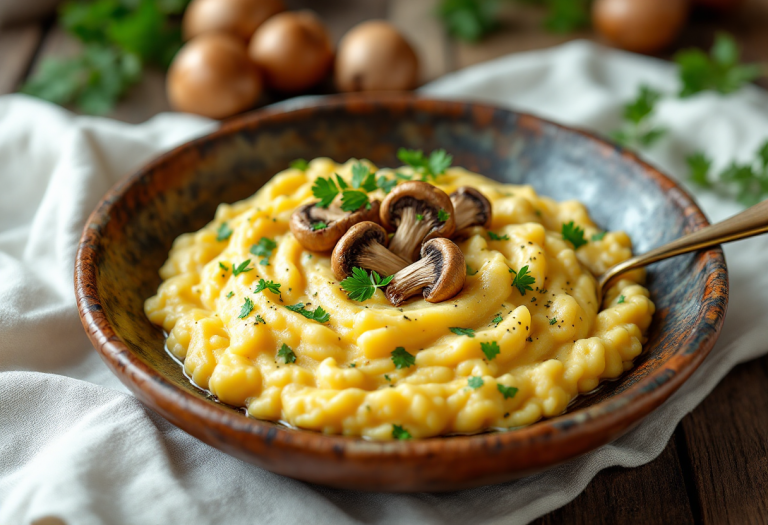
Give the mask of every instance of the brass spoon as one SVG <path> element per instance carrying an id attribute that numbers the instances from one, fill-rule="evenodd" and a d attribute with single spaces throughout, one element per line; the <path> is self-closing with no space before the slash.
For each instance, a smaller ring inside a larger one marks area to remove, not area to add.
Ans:
<path id="1" fill-rule="evenodd" d="M 768 201 L 764 201 L 732 217 L 682 237 L 644 254 L 633 257 L 610 268 L 597 279 L 597 290 L 598 304 L 602 304 L 603 292 L 614 278 L 627 271 L 643 267 L 652 263 L 682 254 L 724 243 L 754 236 L 768 231 Z"/>

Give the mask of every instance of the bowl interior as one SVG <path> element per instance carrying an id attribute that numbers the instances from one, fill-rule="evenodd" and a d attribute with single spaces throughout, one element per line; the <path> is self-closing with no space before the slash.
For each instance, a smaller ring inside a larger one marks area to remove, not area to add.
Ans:
<path id="1" fill-rule="evenodd" d="M 286 111 L 274 110 L 224 126 L 221 130 L 166 154 L 115 188 L 92 218 L 88 228 L 97 228 L 100 239 L 96 260 L 99 300 L 105 316 L 118 338 L 167 383 L 227 412 L 237 409 L 219 404 L 189 383 L 178 364 L 164 351 L 164 334 L 144 317 L 143 304 L 160 283 L 158 272 L 178 234 L 195 231 L 211 220 L 219 202 L 231 203 L 249 196 L 296 158 L 328 157 L 342 162 L 352 158 L 366 158 L 383 167 L 400 166 L 395 154 L 400 147 L 430 150 L 443 148 L 453 155 L 455 164 L 504 182 L 532 185 L 539 193 L 560 200 L 576 199 L 586 204 L 593 219 L 604 229 L 627 231 L 638 254 L 707 224 L 697 208 L 673 183 L 626 152 L 583 133 L 511 111 L 471 104 L 396 98 L 383 102 L 337 98 L 318 105 Z M 702 339 L 691 339 L 691 321 L 699 316 L 713 274 L 725 278 L 721 251 L 715 250 L 708 254 L 685 255 L 649 267 L 647 284 L 657 308 L 648 342 L 635 367 L 621 378 L 576 401 L 569 411 L 584 409 L 609 400 L 660 369 L 676 354 L 700 350 Z"/>

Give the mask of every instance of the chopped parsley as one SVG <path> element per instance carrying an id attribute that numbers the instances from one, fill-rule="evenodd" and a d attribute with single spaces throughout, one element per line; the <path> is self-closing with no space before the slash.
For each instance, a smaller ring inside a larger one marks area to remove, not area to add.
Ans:
<path id="1" fill-rule="evenodd" d="M 568 223 L 563 223 L 561 232 L 563 240 L 571 243 L 574 247 L 575 250 L 589 242 L 584 237 L 584 230 L 575 224 L 573 220 Z"/>
<path id="2" fill-rule="evenodd" d="M 345 190 L 342 195 L 342 201 L 341 210 L 349 212 L 355 211 L 363 207 L 370 210 L 371 206 L 368 196 L 365 192 L 357 190 Z"/>
<path id="3" fill-rule="evenodd" d="M 473 276 L 477 274 L 478 272 L 478 270 L 474 270 L 469 264 L 466 264 L 466 272 L 468 276 Z"/>
<path id="4" fill-rule="evenodd" d="M 389 194 L 392 190 L 397 184 L 398 182 L 397 178 L 389 179 L 382 175 L 377 178 L 376 183 L 377 187 L 382 190 L 385 194 Z"/>
<path id="5" fill-rule="evenodd" d="M 249 271 L 253 270 L 253 268 L 248 268 L 249 264 L 251 263 L 251 259 L 246 259 L 248 260 L 244 261 L 239 265 L 235 266 L 233 262 L 232 267 L 232 272 L 235 277 L 242 273 L 245 273 Z"/>
<path id="6" fill-rule="evenodd" d="M 284 343 L 283 343 L 281 347 L 277 353 L 277 356 L 283 358 L 285 364 L 295 363 L 296 359 L 296 355 L 290 347 Z"/>
<path id="7" fill-rule="evenodd" d="M 313 231 L 324 229 L 328 226 L 327 225 L 324 221 L 320 221 L 312 224 L 311 227 Z"/>
<path id="8" fill-rule="evenodd" d="M 607 232 L 603 231 L 592 235 L 591 238 L 592 241 L 602 241 L 605 236 Z"/>
<path id="9" fill-rule="evenodd" d="M 467 383 L 469 387 L 473 389 L 477 389 L 483 386 L 484 384 L 482 377 L 476 377 L 472 376 L 468 378 L 468 382 Z"/>
<path id="10" fill-rule="evenodd" d="M 281 284 L 274 282 L 270 280 L 266 282 L 262 277 L 253 292 L 255 294 L 261 292 L 266 289 L 277 295 L 281 294 L 280 290 Z"/>
<path id="11" fill-rule="evenodd" d="M 501 235 L 497 235 L 496 233 L 489 231 L 488 234 L 489 238 L 494 241 L 503 241 L 510 240 L 509 236 L 507 234 Z"/>
<path id="12" fill-rule="evenodd" d="M 499 313 L 491 322 L 495 324 L 496 326 L 503 321 L 503 318 L 501 313 Z"/>
<path id="13" fill-rule="evenodd" d="M 386 381 L 391 382 L 391 379 L 388 374 L 384 374 L 384 377 Z"/>
<path id="14" fill-rule="evenodd" d="M 318 306 L 314 311 L 306 309 L 304 303 L 299 303 L 295 305 L 286 305 L 285 307 L 290 310 L 294 312 L 298 313 L 302 315 L 308 319 L 318 321 L 316 322 L 323 323 L 328 322 L 330 318 L 330 314 L 326 313 L 323 308 Z"/>
<path id="15" fill-rule="evenodd" d="M 326 208 L 331 204 L 338 194 L 339 190 L 334 181 L 330 177 L 326 179 L 327 178 L 318 177 L 315 181 L 311 189 L 312 189 L 313 195 L 320 200 L 316 205 L 317 207 Z"/>
<path id="16" fill-rule="evenodd" d="M 553 318 L 549 320 L 549 325 L 555 325 L 557 322 L 557 318 Z"/>
<path id="17" fill-rule="evenodd" d="M 370 172 L 369 167 L 359 162 L 352 166 L 352 186 L 356 189 L 362 189 L 367 192 L 375 191 L 378 187 L 375 178 L 375 174 Z"/>
<path id="18" fill-rule="evenodd" d="M 619 300 L 618 298 L 617 304 L 620 304 L 625 303 L 625 297 L 624 295 L 620 295 Z"/>
<path id="19" fill-rule="evenodd" d="M 268 266 L 269 264 L 268 259 L 272 254 L 273 250 L 277 248 L 277 243 L 269 238 L 263 237 L 256 244 L 252 245 L 249 252 L 263 259 L 258 264 Z"/>
<path id="20" fill-rule="evenodd" d="M 446 222 L 450 217 L 450 213 L 449 213 L 443 209 L 440 209 L 437 215 L 438 221 L 442 222 Z"/>
<path id="21" fill-rule="evenodd" d="M 408 368 L 415 365 L 415 356 L 409 353 L 402 347 L 398 347 L 393 351 L 391 353 L 391 359 L 395 365 L 396 369 L 401 369 Z"/>
<path id="22" fill-rule="evenodd" d="M 266 324 L 266 322 L 258 313 L 255 317 L 255 321 L 260 324 Z"/>
<path id="23" fill-rule="evenodd" d="M 392 438 L 399 440 L 404 440 L 411 439 L 412 435 L 402 426 L 398 425 L 393 425 L 392 434 Z"/>
<path id="24" fill-rule="evenodd" d="M 484 354 L 488 360 L 493 360 L 500 352 L 500 348 L 496 341 L 485 343 L 480 343 L 481 349 Z"/>
<path id="25" fill-rule="evenodd" d="M 417 221 L 421 221 L 424 220 L 424 215 L 422 214 L 416 214 L 416 219 Z"/>
<path id="26" fill-rule="evenodd" d="M 514 387 L 508 387 L 501 384 L 497 382 L 497 388 L 499 392 L 503 395 L 504 399 L 509 399 L 514 398 L 518 391 L 518 388 Z"/>
<path id="27" fill-rule="evenodd" d="M 254 305 L 250 298 L 246 297 L 241 309 L 240 313 L 238 317 L 239 319 L 243 319 L 247 317 L 252 311 L 254 307 Z"/>
<path id="28" fill-rule="evenodd" d="M 448 169 L 452 163 L 453 157 L 442 149 L 434 151 L 426 158 L 422 150 L 409 150 L 404 148 L 400 148 L 397 155 L 399 160 L 412 167 L 421 177 L 422 181 L 434 180 Z"/>
<path id="29" fill-rule="evenodd" d="M 309 165 L 308 161 L 302 158 L 300 158 L 293 161 L 289 164 L 290 168 L 296 169 L 301 171 L 305 171 L 308 169 Z"/>
<path id="30" fill-rule="evenodd" d="M 527 291 L 534 291 L 531 285 L 535 284 L 535 278 L 528 273 L 528 265 L 521 268 L 518 272 L 510 268 L 508 272 L 515 274 L 512 284 L 512 286 L 516 287 L 523 297 Z"/>
<path id="31" fill-rule="evenodd" d="M 225 271 L 228 271 L 229 269 L 230 268 L 221 262 L 218 263 L 218 264 L 221 269 Z"/>
<path id="32" fill-rule="evenodd" d="M 453 333 L 457 335 L 465 335 L 471 338 L 475 338 L 475 330 L 470 328 L 452 327 L 448 329 Z"/>
<path id="33" fill-rule="evenodd" d="M 377 289 L 387 286 L 391 281 L 393 276 L 382 278 L 376 271 L 371 271 L 370 276 L 363 268 L 355 267 L 352 271 L 352 275 L 340 282 L 341 286 L 348 294 L 350 299 L 362 302 L 371 298 Z"/>
<path id="34" fill-rule="evenodd" d="M 216 241 L 221 242 L 229 239 L 233 232 L 233 230 L 228 226 L 227 222 L 223 222 L 217 230 L 217 234 Z"/>
<path id="35" fill-rule="evenodd" d="M 227 299 L 229 299 L 234 296 L 234 292 L 232 291 L 230 291 L 226 296 Z"/>

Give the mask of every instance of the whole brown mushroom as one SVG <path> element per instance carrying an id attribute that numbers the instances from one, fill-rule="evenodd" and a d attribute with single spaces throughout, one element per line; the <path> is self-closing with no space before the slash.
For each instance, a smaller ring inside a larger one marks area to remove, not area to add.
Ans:
<path id="1" fill-rule="evenodd" d="M 385 294 L 392 305 L 399 306 L 407 299 L 421 293 L 427 302 L 435 303 L 444 301 L 453 297 L 461 291 L 466 279 L 466 264 L 463 254 L 459 248 L 453 241 L 443 238 L 436 238 L 424 243 L 421 249 L 421 259 L 397 272 L 385 290 Z"/>
<path id="2" fill-rule="evenodd" d="M 169 101 L 172 107 L 177 110 L 201 115 L 212 118 L 225 118 L 250 108 L 255 104 L 262 90 L 261 76 L 248 58 L 244 43 L 235 36 L 217 33 L 199 35 L 183 46 L 174 59 L 168 71 L 166 88 Z"/>
<path id="3" fill-rule="evenodd" d="M 435 237 L 449 237 L 454 233 L 455 227 L 454 209 L 449 196 L 437 187 L 423 181 L 408 181 L 397 186 L 388 194 L 381 206 L 381 223 L 391 231 L 395 231 L 389 245 L 389 250 L 410 262 L 418 259 L 422 243 Z"/>
<path id="4" fill-rule="evenodd" d="M 192 0 L 185 12 L 182 22 L 183 39 L 188 40 L 201 34 L 217 32 L 227 33 L 241 38 L 244 42 L 248 42 L 258 27 L 269 18 L 285 9 L 282 0 Z"/>
<path id="5" fill-rule="evenodd" d="M 380 201 L 374 199 L 369 210 L 363 207 L 353 212 L 343 211 L 337 204 L 332 204 L 327 208 L 321 208 L 312 203 L 303 205 L 296 209 L 292 215 L 289 225 L 294 236 L 305 249 L 318 252 L 330 251 L 352 226 L 363 221 L 379 221 Z"/>
<path id="6" fill-rule="evenodd" d="M 419 71 L 419 62 L 416 54 L 408 42 L 392 24 L 382 20 L 374 20 L 361 23 L 350 30 L 341 40 L 335 62 L 335 82 L 338 89 L 345 92 L 362 91 L 382 91 L 407 90 L 415 88 L 418 83 Z"/>
<path id="7" fill-rule="evenodd" d="M 661 50 L 672 43 L 682 28 L 687 18 L 689 5 L 689 0 L 596 0 L 592 9 L 592 15 L 594 26 L 602 36 L 614 45 L 627 50 L 640 53 L 653 53 Z"/>
<path id="8" fill-rule="evenodd" d="M 335 276 L 339 281 L 352 274 L 353 268 L 357 267 L 375 271 L 381 276 L 387 276 L 392 275 L 408 265 L 409 263 L 386 248 L 388 237 L 387 232 L 377 223 L 366 221 L 353 225 L 343 236 L 336 245 L 331 256 L 331 266 Z"/>
<path id="9" fill-rule="evenodd" d="M 249 55 L 263 72 L 268 86 L 275 90 L 288 93 L 300 92 L 317 84 L 329 73 L 333 59 L 333 47 L 327 30 L 320 19 L 313 12 L 305 11 L 279 13 L 268 20 L 254 33 L 248 48 Z"/>
<path id="10" fill-rule="evenodd" d="M 456 233 L 471 226 L 479 226 L 490 227 L 492 216 L 492 206 L 489 200 L 479 191 L 474 188 L 467 186 L 462 186 L 449 195 L 454 208 L 456 227 Z"/>

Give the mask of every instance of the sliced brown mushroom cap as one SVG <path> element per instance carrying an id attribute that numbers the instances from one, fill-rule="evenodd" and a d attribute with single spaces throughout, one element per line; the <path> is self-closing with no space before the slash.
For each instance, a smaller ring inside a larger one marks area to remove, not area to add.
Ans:
<path id="1" fill-rule="evenodd" d="M 474 188 L 467 186 L 462 186 L 449 195 L 454 208 L 456 227 L 456 232 L 472 226 L 479 226 L 490 227 L 492 216 L 492 207 L 490 201 L 481 192 Z"/>
<path id="2" fill-rule="evenodd" d="M 363 221 L 371 221 L 378 222 L 380 211 L 380 201 L 374 199 L 369 210 L 363 207 L 353 212 L 345 212 L 337 205 L 333 204 L 326 208 L 317 207 L 315 203 L 305 204 L 296 209 L 291 217 L 290 228 L 294 236 L 305 249 L 312 251 L 322 252 L 331 250 L 345 233 L 354 225 Z M 319 227 L 324 223 L 326 227 Z"/>
<path id="3" fill-rule="evenodd" d="M 356 267 L 375 271 L 382 277 L 392 275 L 407 266 L 409 262 L 393 253 L 386 248 L 388 233 L 378 224 L 367 220 L 351 227 L 335 246 L 331 258 L 331 263 L 333 272 L 337 279 L 341 280 L 352 274 L 352 269 Z"/>
<path id="4" fill-rule="evenodd" d="M 421 259 L 396 273 L 384 292 L 392 305 L 399 306 L 407 299 L 421 292 L 427 302 L 435 303 L 444 301 L 453 297 L 461 291 L 466 279 L 466 266 L 463 254 L 459 248 L 453 241 L 443 238 L 435 238 L 424 243 L 421 250 Z"/>
<path id="5" fill-rule="evenodd" d="M 389 244 L 389 250 L 410 262 L 418 259 L 422 243 L 435 237 L 450 237 L 455 229 L 455 222 L 453 206 L 448 195 L 438 188 L 428 183 L 419 181 L 408 181 L 395 187 L 384 200 L 381 206 L 381 222 L 386 228 L 396 231 Z M 440 221 L 440 211 L 446 212 L 447 217 Z"/>

